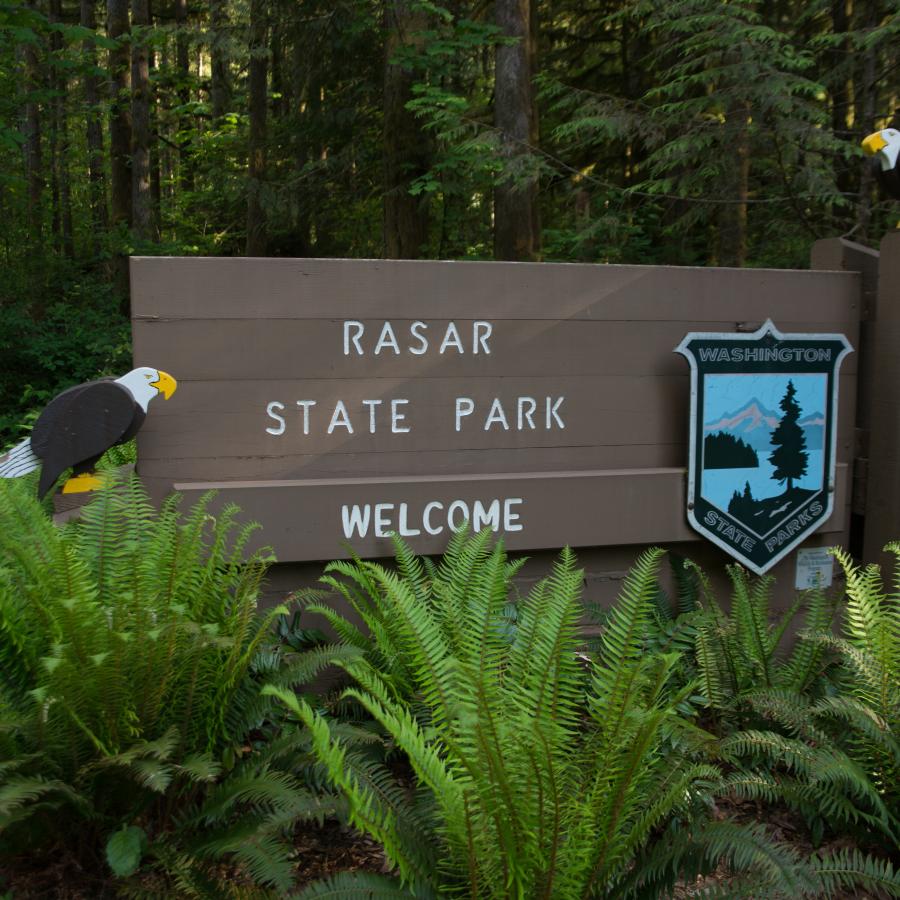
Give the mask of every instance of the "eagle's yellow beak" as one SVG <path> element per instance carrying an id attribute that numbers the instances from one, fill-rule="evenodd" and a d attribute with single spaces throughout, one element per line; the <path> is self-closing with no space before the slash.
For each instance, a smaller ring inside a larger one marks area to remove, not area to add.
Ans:
<path id="1" fill-rule="evenodd" d="M 169 399 L 175 391 L 177 387 L 177 381 L 169 374 L 159 370 L 159 379 L 154 382 L 150 382 L 151 386 L 155 387 L 163 395 L 165 399 Z"/>
<path id="2" fill-rule="evenodd" d="M 873 156 L 882 150 L 888 143 L 880 131 L 868 135 L 862 142 L 862 147 L 866 155 Z"/>

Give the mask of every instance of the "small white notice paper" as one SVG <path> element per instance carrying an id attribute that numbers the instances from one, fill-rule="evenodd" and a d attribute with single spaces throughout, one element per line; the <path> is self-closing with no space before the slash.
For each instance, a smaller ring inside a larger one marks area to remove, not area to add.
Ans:
<path id="1" fill-rule="evenodd" d="M 826 588 L 832 586 L 833 564 L 833 558 L 829 553 L 827 548 L 808 548 L 798 550 L 796 557 L 796 576 L 795 587 L 800 590 L 819 588 Z"/>

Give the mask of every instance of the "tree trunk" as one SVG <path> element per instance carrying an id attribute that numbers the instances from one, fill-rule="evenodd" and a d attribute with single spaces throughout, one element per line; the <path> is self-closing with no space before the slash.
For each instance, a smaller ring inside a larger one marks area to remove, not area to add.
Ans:
<path id="1" fill-rule="evenodd" d="M 286 92 L 283 61 L 284 45 L 283 26 L 277 17 L 271 26 L 269 44 L 270 50 L 271 90 L 272 95 L 271 110 L 273 122 L 283 118 L 285 108 Z"/>
<path id="2" fill-rule="evenodd" d="M 71 193 L 71 181 L 69 163 L 70 140 L 68 127 L 66 98 L 68 94 L 68 88 L 67 79 L 63 78 L 63 89 L 57 99 L 59 106 L 60 140 L 59 151 L 60 155 L 59 160 L 60 196 L 62 219 L 62 244 L 64 254 L 72 260 L 75 256 L 73 219 Z"/>
<path id="3" fill-rule="evenodd" d="M 210 16 L 211 38 L 210 46 L 211 62 L 211 100 L 213 117 L 218 120 L 229 111 L 231 103 L 231 86 L 229 66 L 226 50 L 227 45 L 226 34 L 228 23 L 226 0 L 210 0 Z"/>
<path id="4" fill-rule="evenodd" d="M 36 249 L 42 245 L 43 222 L 42 218 L 43 208 L 42 203 L 44 182 L 40 107 L 38 97 L 42 88 L 41 79 L 41 69 L 37 44 L 24 43 L 23 51 L 26 87 L 25 118 L 25 141 L 24 146 L 27 181 L 27 203 L 29 236 L 32 247 Z M 36 3 L 32 0 L 28 5 L 32 8 L 36 8 Z"/>
<path id="5" fill-rule="evenodd" d="M 291 109 L 293 118 L 292 127 L 294 138 L 294 167 L 297 183 L 302 185 L 306 183 L 301 176 L 309 159 L 310 143 L 308 138 L 310 113 L 308 105 L 303 102 L 309 91 L 310 62 L 306 48 L 301 40 L 295 36 L 291 54 L 292 105 Z M 292 243 L 294 256 L 311 256 L 311 222 L 308 197 L 297 193 L 292 198 L 291 202 L 293 239 Z"/>
<path id="6" fill-rule="evenodd" d="M 161 199 L 174 204 L 175 193 L 174 182 L 176 177 L 175 146 L 171 130 L 172 122 L 172 117 L 170 113 L 170 104 L 162 103 L 160 112 L 158 129 L 159 139 L 158 143 L 160 168 L 161 192 Z M 172 60 L 171 43 L 167 35 L 161 41 L 159 48 L 159 58 L 161 70 L 170 71 Z"/>
<path id="7" fill-rule="evenodd" d="M 323 73 L 314 69 L 310 78 L 307 96 L 307 119 L 314 137 L 311 146 L 311 156 L 314 161 L 324 162 L 328 156 L 327 121 L 323 111 L 325 100 L 325 90 L 323 86 Z M 335 237 L 340 219 L 340 213 L 321 205 L 312 210 L 310 230 L 311 240 L 311 256 L 332 256 L 338 242 Z"/>
<path id="8" fill-rule="evenodd" d="M 95 40 L 87 37 L 82 44 L 85 61 L 83 80 L 86 108 L 85 119 L 90 195 L 91 219 L 90 238 L 94 255 L 99 255 L 99 233 L 107 228 L 108 221 L 104 177 L 104 151 L 99 79 L 94 70 L 96 66 Z M 80 0 L 80 25 L 92 32 L 96 31 L 95 0 Z"/>
<path id="9" fill-rule="evenodd" d="M 60 253 L 64 248 L 62 229 L 62 215 L 60 191 L 60 175 L 61 99 L 62 81 L 58 67 L 61 55 L 62 41 L 60 31 L 54 30 L 49 35 L 50 63 L 46 68 L 46 86 L 50 93 L 49 164 L 51 203 L 51 230 L 55 250 Z M 60 0 L 49 0 L 49 21 L 54 24 L 59 24 L 61 19 Z"/>
<path id="10" fill-rule="evenodd" d="M 149 157 L 150 171 L 150 183 L 151 203 L 154 239 L 159 240 L 162 234 L 162 197 L 160 143 L 159 135 L 160 127 L 160 122 L 157 97 L 155 91 L 151 91 L 150 104 L 150 153 Z M 158 67 L 157 52 L 154 48 L 150 53 L 148 62 L 152 86 L 152 74 Z M 153 14 L 151 10 L 151 21 Z"/>
<path id="11" fill-rule="evenodd" d="M 876 94 L 877 88 L 875 76 L 876 60 L 876 49 L 870 46 L 861 53 L 861 62 L 855 83 L 854 97 L 855 115 L 855 124 L 858 141 L 874 130 L 876 106 Z M 861 166 L 859 190 L 859 202 L 857 207 L 855 240 L 865 243 L 868 236 L 874 187 L 874 167 L 870 164 Z M 874 0 L 862 4 L 863 20 L 856 29 L 871 33 L 877 27 L 879 20 L 879 4 Z"/>
<path id="12" fill-rule="evenodd" d="M 129 107 L 129 77 L 130 57 L 127 39 L 129 31 L 129 13 L 128 0 L 107 0 L 107 32 L 111 39 L 120 41 L 119 45 L 109 51 L 109 64 L 111 98 L 110 121 L 111 189 L 111 220 L 113 224 L 124 224 L 130 227 L 132 214 L 131 161 L 131 125 Z"/>
<path id="13" fill-rule="evenodd" d="M 831 123 L 834 136 L 841 141 L 849 138 L 848 114 L 850 110 L 850 93 L 846 61 L 847 47 L 846 35 L 848 30 L 847 0 L 832 0 L 831 8 L 832 32 L 836 40 L 826 56 L 830 64 L 832 81 L 830 86 L 831 102 Z M 849 193 L 852 189 L 851 171 L 846 160 L 835 154 L 832 160 L 836 170 L 836 187 L 843 193 Z M 847 213 L 839 207 L 833 207 L 832 214 L 840 217 L 846 222 Z"/>
<path id="14" fill-rule="evenodd" d="M 495 77 L 494 122 L 499 134 L 501 155 L 507 171 L 494 189 L 494 256 L 500 260 L 535 260 L 540 252 L 540 225 L 537 198 L 539 181 L 533 171 L 529 171 L 530 146 L 536 146 L 538 138 L 533 86 L 533 50 L 531 18 L 531 0 L 495 0 L 495 18 L 502 37 L 517 39 L 514 44 L 497 45 L 495 53 Z"/>
<path id="15" fill-rule="evenodd" d="M 266 217 L 261 198 L 261 190 L 266 168 L 266 135 L 268 52 L 266 44 L 267 22 L 266 0 L 250 0 L 249 123 L 249 151 L 248 168 L 246 256 L 265 256 L 267 247 Z"/>
<path id="16" fill-rule="evenodd" d="M 390 0 L 385 5 L 385 51 L 383 141 L 384 163 L 384 245 L 386 258 L 419 258 L 428 242 L 429 210 L 427 193 L 415 196 L 410 193 L 411 182 L 430 171 L 429 143 L 412 112 L 406 109 L 406 103 L 412 99 L 413 74 L 392 60 L 399 50 L 416 40 L 415 33 L 424 27 L 423 15 L 413 10 L 406 0 Z"/>
<path id="17" fill-rule="evenodd" d="M 730 202 L 720 206 L 718 214 L 718 240 L 717 265 L 741 268 L 746 263 L 747 240 L 747 208 L 750 158 L 749 149 L 749 128 L 750 106 L 745 102 L 737 102 L 727 120 L 730 138 L 727 142 L 731 155 L 727 182 L 721 196 Z"/>
<path id="18" fill-rule="evenodd" d="M 151 88 L 149 76 L 149 57 L 148 42 L 150 23 L 150 13 L 149 0 L 132 0 L 132 67 L 131 71 L 132 93 L 132 196 L 134 233 L 139 240 L 148 241 L 154 237 L 150 172 L 150 116 Z"/>
<path id="19" fill-rule="evenodd" d="M 178 75 L 178 91 L 179 103 L 182 109 L 179 115 L 179 180 L 183 190 L 191 192 L 194 188 L 194 177 L 190 136 L 192 128 L 191 118 L 187 110 L 191 100 L 190 83 L 189 44 L 187 30 L 187 0 L 175 0 L 176 40 L 176 67 Z"/>

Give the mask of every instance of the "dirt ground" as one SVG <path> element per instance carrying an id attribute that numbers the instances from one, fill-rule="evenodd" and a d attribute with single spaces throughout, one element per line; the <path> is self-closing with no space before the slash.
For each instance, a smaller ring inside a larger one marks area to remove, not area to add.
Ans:
<path id="1" fill-rule="evenodd" d="M 25 858 L 0 873 L 0 900 L 111 900 L 119 895 L 102 859 L 88 870 L 71 857 L 61 853 L 45 856 L 40 863 Z M 296 878 L 294 890 L 338 872 L 360 870 L 383 874 L 391 870 L 380 846 L 368 837 L 330 820 L 320 827 L 308 824 L 297 828 L 294 838 L 296 853 Z M 729 816 L 744 822 L 765 821 L 771 837 L 793 846 L 802 854 L 812 853 L 814 849 L 800 821 L 787 810 L 764 808 L 754 803 L 747 802 L 720 807 L 715 814 L 722 817 Z M 677 885 L 675 897 L 683 900 L 700 895 L 703 890 L 714 885 L 726 887 L 730 876 L 724 867 L 709 876 Z M 227 882 L 238 889 L 235 893 L 251 898 L 263 895 L 254 891 L 238 870 L 222 870 Z M 148 878 L 141 880 L 142 892 L 166 900 L 172 893 Z M 860 890 L 836 895 L 836 900 L 874 900 L 873 896 Z M 847 839 L 827 843 L 819 850 L 832 851 L 854 846 Z M 240 890 L 241 881 L 247 885 L 246 893 Z M 54 861 L 47 865 L 47 857 Z"/>

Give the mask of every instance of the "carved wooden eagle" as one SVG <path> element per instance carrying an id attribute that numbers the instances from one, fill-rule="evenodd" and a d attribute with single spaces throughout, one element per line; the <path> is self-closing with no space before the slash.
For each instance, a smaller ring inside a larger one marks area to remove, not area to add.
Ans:
<path id="1" fill-rule="evenodd" d="M 0 457 L 0 477 L 16 477 L 42 467 L 38 493 L 42 498 L 67 468 L 74 468 L 73 476 L 65 483 L 63 494 L 93 490 L 99 486 L 99 479 L 93 474 L 95 464 L 109 448 L 126 442 L 136 435 L 144 421 L 150 401 L 161 393 L 167 400 L 177 388 L 176 380 L 165 372 L 149 367 L 139 367 L 119 378 L 94 381 L 72 387 L 57 395 L 41 413 L 30 436 Z"/>

